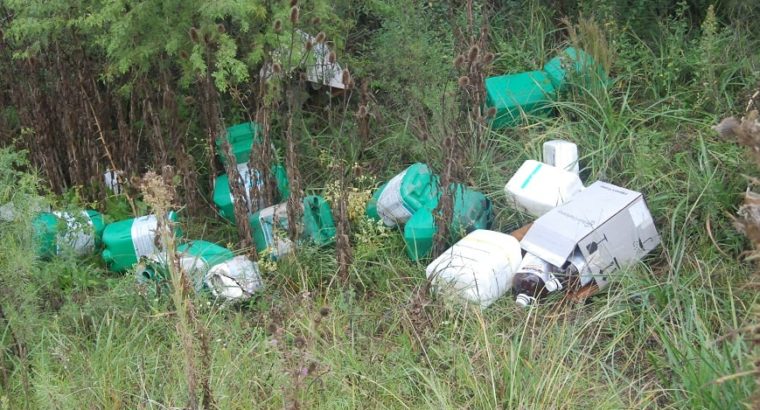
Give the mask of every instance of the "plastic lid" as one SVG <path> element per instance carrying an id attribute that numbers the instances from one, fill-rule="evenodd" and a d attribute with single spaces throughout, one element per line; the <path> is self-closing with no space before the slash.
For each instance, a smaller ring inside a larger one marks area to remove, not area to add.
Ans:
<path id="1" fill-rule="evenodd" d="M 521 294 L 523 293 L 517 295 L 516 300 L 515 299 L 516 304 L 524 308 L 532 304 L 536 299 L 525 294 Z"/>

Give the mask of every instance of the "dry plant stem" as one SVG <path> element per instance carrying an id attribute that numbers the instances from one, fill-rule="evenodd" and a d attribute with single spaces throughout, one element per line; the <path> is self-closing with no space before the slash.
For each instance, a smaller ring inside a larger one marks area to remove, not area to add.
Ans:
<path id="1" fill-rule="evenodd" d="M 249 210 L 246 198 L 245 187 L 241 176 L 238 171 L 237 166 L 236 159 L 231 150 L 231 147 L 225 133 L 223 138 L 222 147 L 226 160 L 226 168 L 228 180 L 233 197 L 235 220 L 238 231 L 241 249 L 245 249 L 251 257 L 255 257 L 255 250 L 252 249 L 252 238 L 249 220 Z"/>
<path id="2" fill-rule="evenodd" d="M 158 220 L 157 234 L 159 242 L 167 257 L 167 267 L 172 285 L 171 299 L 174 305 L 177 319 L 176 327 L 184 355 L 185 374 L 188 391 L 188 407 L 192 409 L 200 409 L 198 401 L 198 376 L 201 380 L 204 408 L 212 408 L 214 403 L 209 381 L 210 358 L 206 341 L 204 350 L 204 339 L 207 335 L 207 331 L 202 323 L 198 320 L 194 303 L 192 299 L 193 291 L 192 281 L 187 272 L 182 269 L 177 252 L 177 246 L 173 223 L 168 217 L 168 213 L 173 207 L 176 194 L 171 184 L 173 177 L 170 167 L 165 167 L 163 177 L 149 171 L 143 179 L 142 188 L 145 200 L 152 208 Z M 197 336 L 201 345 L 201 368 L 197 362 L 195 340 Z"/>
<path id="3" fill-rule="evenodd" d="M 301 179 L 297 159 L 295 138 L 293 134 L 292 104 L 289 103 L 289 114 L 287 120 L 287 126 L 285 134 L 287 147 L 286 162 L 287 173 L 290 181 L 290 194 L 287 204 L 288 228 L 288 235 L 291 241 L 296 242 L 299 240 L 301 224 L 299 222 L 303 213 L 303 205 L 302 200 L 303 194 L 301 186 Z"/>

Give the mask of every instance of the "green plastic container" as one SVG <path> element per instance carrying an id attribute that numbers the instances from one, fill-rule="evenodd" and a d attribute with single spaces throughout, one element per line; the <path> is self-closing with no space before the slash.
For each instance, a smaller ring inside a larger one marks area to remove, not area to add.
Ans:
<path id="1" fill-rule="evenodd" d="M 449 226 L 449 241 L 456 241 L 475 229 L 489 229 L 492 219 L 492 210 L 490 201 L 481 193 L 470 189 L 460 184 L 452 184 L 451 188 L 454 192 L 454 210 L 452 220 Z M 437 231 L 433 211 L 427 208 L 423 208 L 415 213 L 404 228 L 404 236 L 407 254 L 411 260 L 416 261 L 429 256 L 433 245 L 433 240 Z"/>
<path id="2" fill-rule="evenodd" d="M 492 121 L 492 127 L 496 129 L 518 125 L 522 120 L 523 114 L 532 115 L 548 114 L 551 110 L 550 103 L 556 94 L 556 89 L 548 75 L 542 71 L 531 71 L 522 73 L 486 78 L 485 85 L 487 95 L 486 106 L 496 108 L 496 113 Z"/>
<path id="3" fill-rule="evenodd" d="M 153 215 L 149 215 L 141 217 L 129 219 L 111 223 L 105 227 L 102 240 L 105 247 L 102 253 L 102 257 L 109 269 L 118 272 L 126 271 L 136 264 L 141 257 L 146 257 L 161 252 L 156 245 L 157 218 Z M 169 212 L 169 218 L 173 221 L 177 221 L 179 216 L 174 212 Z M 175 229 L 175 235 L 180 236 L 182 231 Z"/>
<path id="4" fill-rule="evenodd" d="M 203 280 L 206 272 L 212 267 L 235 257 L 234 253 L 227 249 L 217 244 L 201 240 L 195 240 L 177 247 L 177 252 L 179 256 L 180 265 L 190 276 L 196 291 L 200 291 L 203 287 Z M 152 255 L 152 260 L 136 271 L 138 282 L 161 281 L 169 280 L 164 255 L 156 254 Z"/>
<path id="5" fill-rule="evenodd" d="M 231 222 L 235 222 L 233 197 L 231 191 L 227 174 L 222 174 L 215 179 L 213 196 L 213 200 L 221 216 Z M 289 197 L 289 183 L 285 168 L 279 164 L 275 164 L 272 169 L 276 184 L 278 193 L 278 200 L 283 201 Z M 253 179 L 247 163 L 238 164 L 238 171 L 244 178 L 247 202 L 251 202 L 248 194 L 253 183 Z M 257 186 L 261 188 L 262 181 L 259 181 L 257 176 Z M 253 209 L 259 209 L 263 204 L 259 204 Z M 255 170 L 254 175 L 259 176 L 258 172 Z"/>
<path id="6" fill-rule="evenodd" d="M 252 215 L 249 220 L 252 228 L 252 234 L 256 248 L 260 252 L 269 249 L 272 258 L 277 259 L 290 252 L 296 247 L 287 235 L 288 230 L 287 207 L 286 202 L 260 210 Z M 304 207 L 302 239 L 320 246 L 331 244 L 335 237 L 335 226 L 328 203 L 319 196 L 311 195 L 304 198 L 303 203 Z"/>
<path id="7" fill-rule="evenodd" d="M 250 153 L 254 143 L 261 143 L 261 126 L 254 122 L 247 122 L 232 126 L 226 129 L 226 136 L 230 144 L 232 152 L 236 159 L 236 163 L 247 163 L 250 158 Z M 221 162 L 226 165 L 227 160 L 223 150 L 223 142 L 225 135 L 220 135 L 215 142 L 218 155 Z"/>
<path id="8" fill-rule="evenodd" d="M 382 193 L 389 183 L 387 182 L 382 184 L 379 188 L 375 190 L 372 197 L 368 203 L 366 209 L 366 215 L 371 219 L 377 221 L 381 219 L 381 218 L 377 211 L 377 202 Z"/>
<path id="9" fill-rule="evenodd" d="M 589 54 L 582 50 L 569 47 L 564 50 L 557 56 L 548 61 L 543 68 L 555 88 L 559 92 L 563 91 L 567 88 L 569 78 L 573 77 L 584 87 L 607 84 L 609 79 L 603 67 L 595 61 Z"/>
<path id="10" fill-rule="evenodd" d="M 96 247 L 100 245 L 102 235 L 105 225 L 102 214 L 94 210 L 85 210 L 80 213 L 58 212 L 42 212 L 33 219 L 32 224 L 34 231 L 34 238 L 37 245 L 37 254 L 43 257 L 50 257 L 70 249 L 77 255 L 85 255 L 95 252 Z"/>
<path id="11" fill-rule="evenodd" d="M 378 190 L 376 200 L 368 208 L 368 216 L 378 215 L 385 225 L 390 227 L 404 224 L 420 209 L 425 208 L 434 209 L 437 204 L 437 199 L 440 194 L 439 179 L 425 163 L 415 163 L 401 173 L 396 175 Z"/>

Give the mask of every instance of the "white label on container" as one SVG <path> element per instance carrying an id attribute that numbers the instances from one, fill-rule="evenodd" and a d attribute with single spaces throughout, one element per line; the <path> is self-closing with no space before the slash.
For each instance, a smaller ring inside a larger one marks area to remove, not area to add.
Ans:
<path id="1" fill-rule="evenodd" d="M 144 256 L 148 256 L 158 252 L 155 242 L 158 222 L 154 214 L 141 217 L 135 218 L 131 227 L 131 236 L 135 254 L 138 259 Z"/>
<path id="2" fill-rule="evenodd" d="M 294 249 L 294 244 L 287 236 L 288 221 L 287 220 L 287 208 L 286 204 L 279 204 L 262 210 L 259 215 L 259 223 L 262 229 L 267 246 L 270 250 L 271 254 L 274 258 L 278 258 L 290 252 Z"/>
<path id="3" fill-rule="evenodd" d="M 86 211 L 81 212 L 82 216 L 78 217 L 67 212 L 56 211 L 52 214 L 66 222 L 66 227 L 64 231 L 59 233 L 56 241 L 57 253 L 60 253 L 62 248 L 72 248 L 76 254 L 81 255 L 94 252 L 95 243 L 93 223 Z"/>
<path id="4" fill-rule="evenodd" d="M 404 177 L 407 171 L 406 170 L 390 180 L 381 194 L 377 202 L 377 213 L 382 218 L 383 222 L 386 226 L 391 227 L 405 223 L 411 218 L 412 213 L 404 204 L 400 189 Z"/>

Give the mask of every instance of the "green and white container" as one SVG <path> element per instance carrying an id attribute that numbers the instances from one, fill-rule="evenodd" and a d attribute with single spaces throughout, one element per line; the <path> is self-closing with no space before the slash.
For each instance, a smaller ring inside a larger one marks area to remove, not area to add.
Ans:
<path id="1" fill-rule="evenodd" d="M 440 192 L 438 178 L 425 163 L 415 163 L 388 181 L 381 190 L 375 202 L 371 202 L 372 209 L 368 208 L 368 214 L 376 213 L 388 227 L 405 224 L 417 211 L 425 207 L 434 209 Z"/>
<path id="2" fill-rule="evenodd" d="M 287 237 L 288 227 L 287 204 L 282 203 L 261 210 L 250 217 L 253 238 L 257 250 L 261 252 L 268 250 L 272 258 L 277 259 L 294 250 L 295 244 Z M 323 246 L 333 243 L 335 236 L 335 224 L 328 204 L 321 196 L 311 195 L 305 197 L 303 201 L 303 218 L 301 222 L 303 227 L 302 240 L 310 242 L 319 246 Z"/>
<path id="3" fill-rule="evenodd" d="M 452 221 L 449 226 L 449 240 L 456 241 L 472 231 L 479 229 L 489 229 L 492 218 L 491 202 L 481 193 L 468 188 L 460 184 L 451 184 L 454 195 L 454 205 Z M 411 260 L 416 261 L 429 256 L 437 230 L 432 210 L 424 208 L 416 212 L 404 227 L 404 236 L 407 254 Z"/>
<path id="4" fill-rule="evenodd" d="M 251 152 L 253 145 L 261 142 L 261 126 L 254 122 L 246 122 L 226 128 L 226 134 L 218 136 L 215 142 L 219 159 L 225 165 L 227 161 L 225 154 L 224 156 L 223 143 L 225 136 L 229 142 L 232 152 L 238 164 L 249 162 Z"/>
<path id="5" fill-rule="evenodd" d="M 505 191 L 507 198 L 515 208 L 537 217 L 541 216 L 558 206 L 568 202 L 576 195 L 582 191 L 584 187 L 578 175 L 572 172 L 533 160 L 527 160 L 523 164 L 511 178 L 505 187 Z"/>
<path id="6" fill-rule="evenodd" d="M 99 246 L 105 225 L 102 214 L 93 210 L 84 210 L 76 213 L 55 211 L 56 212 L 42 212 L 33 219 L 32 223 L 38 255 L 48 257 L 70 251 L 77 255 L 81 256 L 94 253 L 97 246 Z"/>
<path id="7" fill-rule="evenodd" d="M 157 244 L 159 240 L 157 219 L 154 214 L 125 220 L 112 223 L 106 226 L 103 235 L 103 243 L 105 247 L 102 253 L 102 257 L 109 269 L 118 272 L 126 271 L 136 264 L 142 258 L 161 252 Z M 177 221 L 178 217 L 176 213 L 172 211 L 168 216 L 170 220 Z M 175 230 L 176 235 L 180 234 L 179 230 Z"/>
<path id="8" fill-rule="evenodd" d="M 194 287 L 199 292 L 203 290 L 205 285 L 214 296 L 231 300 L 240 300 L 249 298 L 253 293 L 262 287 L 262 282 L 257 264 L 244 256 L 235 256 L 233 252 L 217 244 L 201 240 L 196 240 L 189 243 L 181 245 L 177 248 L 177 254 L 180 266 L 191 279 Z M 142 282 L 155 281 L 159 282 L 169 280 L 166 266 L 167 262 L 165 254 L 161 253 L 148 256 L 148 261 L 136 271 L 138 281 Z"/>
<path id="9" fill-rule="evenodd" d="M 222 174 L 215 179 L 213 196 L 213 200 L 222 217 L 234 223 L 235 219 L 234 212 L 234 201 L 229 182 L 228 174 Z M 243 178 L 246 200 L 248 208 L 254 211 L 259 209 L 264 205 L 261 201 L 257 204 L 251 204 L 250 191 L 255 181 L 257 189 L 263 189 L 263 182 L 260 177 L 260 173 L 256 170 L 251 170 L 247 163 L 238 163 L 237 168 L 238 172 Z M 289 195 L 289 184 L 285 168 L 281 165 L 277 164 L 272 169 L 277 188 L 280 201 L 287 199 Z"/>

